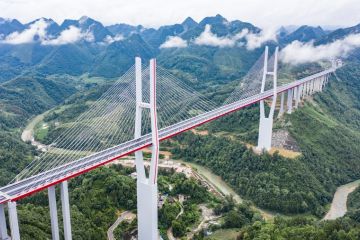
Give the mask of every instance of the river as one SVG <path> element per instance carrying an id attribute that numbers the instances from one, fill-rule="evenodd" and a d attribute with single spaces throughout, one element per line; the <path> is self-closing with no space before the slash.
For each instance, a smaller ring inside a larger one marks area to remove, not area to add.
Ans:
<path id="1" fill-rule="evenodd" d="M 332 220 L 336 219 L 345 215 L 347 211 L 347 203 L 348 195 L 352 192 L 359 186 L 360 186 L 360 178 L 359 180 L 343 185 L 337 188 L 337 189 L 334 195 L 329 212 L 325 215 L 324 220 Z"/>
<path id="2" fill-rule="evenodd" d="M 203 166 L 190 162 L 186 162 L 179 160 L 172 160 L 172 161 L 186 164 L 197 170 L 197 172 L 201 175 L 210 183 L 214 186 L 221 192 L 225 195 L 232 195 L 237 203 L 242 203 L 243 199 L 219 176 L 215 174 L 209 169 Z M 259 208 L 253 205 L 253 209 L 259 211 L 264 218 L 268 220 L 273 218 L 275 214 L 269 211 L 264 210 Z"/>

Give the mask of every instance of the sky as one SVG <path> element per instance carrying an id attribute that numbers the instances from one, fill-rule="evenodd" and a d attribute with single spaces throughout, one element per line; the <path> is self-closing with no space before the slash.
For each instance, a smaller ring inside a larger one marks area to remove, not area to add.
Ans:
<path id="1" fill-rule="evenodd" d="M 65 18 L 77 19 L 85 15 L 100 21 L 106 25 L 117 23 L 126 23 L 135 25 L 140 24 L 147 27 L 157 27 L 168 24 L 179 23 L 189 16 L 199 21 L 205 17 L 220 14 L 230 20 L 240 20 L 250 22 L 260 27 L 278 27 L 282 25 L 298 25 L 345 26 L 352 26 L 360 23 L 360 0 L 274 0 L 270 1 L 266 0 L 179 0 L 175 1 L 171 0 L 0 0 L 0 17 L 7 18 L 15 18 L 25 23 L 41 17 L 51 18 L 60 24 Z"/>

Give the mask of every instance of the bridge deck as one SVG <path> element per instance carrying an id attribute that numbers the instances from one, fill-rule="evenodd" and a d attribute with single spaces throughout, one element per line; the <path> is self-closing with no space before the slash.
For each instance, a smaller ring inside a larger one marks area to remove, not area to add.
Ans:
<path id="1" fill-rule="evenodd" d="M 28 178 L 0 188 L 0 204 L 11 200 L 17 200 L 69 179 L 89 171 L 103 165 L 130 154 L 141 149 L 151 146 L 151 135 L 147 134 L 137 139 L 134 139 L 116 146 L 88 156 L 84 157 L 72 162 Z M 218 108 L 206 113 L 201 114 L 197 116 L 162 129 L 159 132 L 159 137 L 161 141 L 198 126 L 221 117 L 228 114 L 265 99 L 273 96 L 273 91 L 272 89 L 247 98 Z M 299 80 L 284 85 L 277 88 L 277 94 L 298 86 L 304 83 L 335 71 L 334 67 L 329 69 Z"/>

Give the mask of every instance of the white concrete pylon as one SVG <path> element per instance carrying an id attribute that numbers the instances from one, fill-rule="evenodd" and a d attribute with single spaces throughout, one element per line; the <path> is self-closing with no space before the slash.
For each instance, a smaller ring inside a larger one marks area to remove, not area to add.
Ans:
<path id="1" fill-rule="evenodd" d="M 56 194 L 55 190 L 55 186 L 52 186 L 48 188 L 49 209 L 50 211 L 51 228 L 52 236 L 52 240 L 60 240 L 59 233 L 58 216 L 57 211 Z"/>
<path id="2" fill-rule="evenodd" d="M 8 210 L 10 227 L 11 235 L 11 240 L 20 240 L 20 235 L 18 219 L 17 211 L 16 206 L 17 205 L 16 202 L 9 201 L 8 204 Z"/>
<path id="3" fill-rule="evenodd" d="M 268 48 L 266 45 L 265 52 L 264 66 L 263 75 L 261 89 L 261 93 L 263 93 L 265 89 L 265 83 L 267 75 L 273 75 L 273 98 L 268 118 L 265 115 L 264 100 L 260 101 L 260 113 L 259 132 L 257 150 L 271 150 L 272 131 L 273 123 L 273 118 L 276 104 L 277 96 L 277 76 L 278 54 L 278 48 L 275 49 L 275 53 L 274 68 L 273 72 L 268 72 Z"/>
<path id="4" fill-rule="evenodd" d="M 150 75 L 150 103 L 143 103 L 142 94 L 141 63 L 141 58 L 135 58 L 136 97 L 136 106 L 137 104 L 135 120 L 135 139 L 141 137 L 141 130 L 142 124 L 141 122 L 142 108 L 149 108 L 150 112 L 152 137 L 152 154 L 149 177 L 147 178 L 145 173 L 142 150 L 135 152 L 137 177 L 137 207 L 138 229 L 138 240 L 158 240 L 159 233 L 158 232 L 158 196 L 157 181 L 159 152 L 159 143 L 156 104 L 156 60 L 151 58 L 149 67 Z"/>
<path id="5" fill-rule="evenodd" d="M 8 240 L 9 238 L 7 231 L 6 219 L 5 215 L 5 211 L 4 207 L 6 207 L 2 204 L 0 204 L 0 239 L 3 240 Z"/>
<path id="6" fill-rule="evenodd" d="M 69 182 L 65 181 L 60 184 L 61 201 L 62 207 L 63 222 L 64 230 L 64 239 L 67 240 L 71 240 L 72 238 L 70 210 L 69 198 L 68 189 L 68 183 Z"/>

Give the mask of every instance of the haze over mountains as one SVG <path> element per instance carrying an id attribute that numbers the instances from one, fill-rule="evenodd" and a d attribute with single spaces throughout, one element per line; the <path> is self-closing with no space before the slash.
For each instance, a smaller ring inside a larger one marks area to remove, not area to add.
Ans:
<path id="1" fill-rule="evenodd" d="M 189 17 L 179 24 L 163 26 L 157 29 L 125 24 L 117 24 L 105 27 L 102 23 L 88 17 L 82 17 L 78 20 L 67 19 L 60 25 L 51 19 L 43 18 L 24 24 L 15 19 L 6 19 L 0 18 L 0 70 L 7 69 L 6 74 L 1 76 L 0 81 L 4 82 L 17 75 L 19 71 L 31 71 L 35 70 L 42 73 L 80 75 L 86 72 L 94 76 L 113 77 L 121 75 L 128 67 L 132 65 L 134 56 L 140 56 L 145 60 L 155 56 L 162 60 L 167 58 L 166 64 L 171 68 L 172 58 L 177 57 L 176 64 L 187 65 L 191 63 L 197 65 L 219 67 L 216 59 L 217 53 L 226 51 L 230 53 L 230 48 L 237 48 L 238 52 L 244 54 L 243 58 L 239 57 L 231 67 L 243 69 L 240 65 L 249 65 L 258 53 L 258 49 L 266 43 L 270 45 L 279 45 L 284 48 L 289 45 L 289 49 L 284 52 L 284 59 L 291 63 L 293 53 L 306 48 L 310 54 L 318 50 L 316 46 L 321 44 L 325 45 L 340 41 L 342 45 L 346 44 L 346 49 L 330 45 L 331 51 L 326 47 L 320 55 L 314 60 L 321 60 L 327 57 L 338 57 L 338 55 L 347 55 L 349 51 L 360 46 L 360 25 L 328 32 L 319 27 L 303 26 L 292 32 L 282 28 L 276 31 L 263 30 L 249 23 L 237 20 L 229 21 L 220 15 L 207 17 L 198 23 Z M 306 62 L 309 54 L 306 54 L 300 63 Z M 355 39 L 345 40 L 349 36 L 355 36 Z M 254 58 L 248 56 L 254 55 Z"/>

